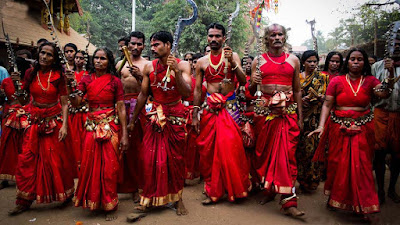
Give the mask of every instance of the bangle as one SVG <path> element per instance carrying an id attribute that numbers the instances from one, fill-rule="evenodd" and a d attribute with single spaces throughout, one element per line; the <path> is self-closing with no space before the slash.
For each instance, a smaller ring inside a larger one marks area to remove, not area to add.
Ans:
<path id="1" fill-rule="evenodd" d="M 316 128 L 320 129 L 318 128 L 324 129 L 324 126 L 319 126 Z"/>
<path id="2" fill-rule="evenodd" d="M 238 68 L 238 64 L 237 63 L 235 67 L 231 69 L 233 71 L 237 69 Z"/>
<path id="3" fill-rule="evenodd" d="M 193 109 L 197 108 L 198 109 L 200 110 L 200 106 L 195 105 L 194 107 L 193 105 Z"/>
<path id="4" fill-rule="evenodd" d="M 389 80 L 387 81 L 391 81 L 395 80 L 395 77 L 389 78 L 391 77 L 386 78 Z"/>

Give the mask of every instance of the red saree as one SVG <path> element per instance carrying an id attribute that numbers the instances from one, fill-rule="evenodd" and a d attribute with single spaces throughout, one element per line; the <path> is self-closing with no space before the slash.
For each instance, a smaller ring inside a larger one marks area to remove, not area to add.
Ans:
<path id="1" fill-rule="evenodd" d="M 233 92 L 228 95 L 224 96 L 218 93 L 215 93 L 207 98 L 207 103 L 210 110 L 204 110 L 201 119 L 200 126 L 201 130 L 197 142 L 199 148 L 200 158 L 200 170 L 205 182 L 205 192 L 212 201 L 216 202 L 227 192 L 229 201 L 233 201 L 237 198 L 243 198 L 248 196 L 247 192 L 250 185 L 249 176 L 249 168 L 247 162 L 240 129 L 225 107 L 227 100 L 232 101 L 235 97 Z"/>
<path id="2" fill-rule="evenodd" d="M 326 145 L 328 145 L 327 170 L 327 179 L 325 183 L 325 194 L 329 196 L 328 204 L 333 207 L 346 210 L 350 210 L 362 214 L 372 213 L 380 211 L 378 198 L 376 193 L 372 169 L 372 161 L 374 153 L 375 138 L 374 131 L 374 122 L 372 118 L 368 119 L 363 119 L 370 114 L 370 109 L 363 112 L 358 112 L 350 110 L 345 111 L 341 110 L 334 110 L 334 112 L 328 120 L 313 160 L 324 161 L 324 154 Z M 372 76 L 365 76 L 365 80 L 360 89 L 357 95 L 353 94 L 348 83 L 344 75 L 332 79 L 325 94 L 336 97 L 336 105 L 352 107 L 365 107 L 369 105 L 373 92 L 373 88 L 381 82 Z M 354 120 L 361 119 L 363 124 L 356 125 L 353 121 L 348 125 L 338 123 L 344 118 L 348 118 L 344 120 Z M 355 89 L 360 80 L 350 82 Z"/>
<path id="3" fill-rule="evenodd" d="M 28 106 L 22 106 L 19 104 L 10 105 L 5 102 L 3 111 L 2 132 L 0 142 L 0 180 L 15 180 L 15 172 L 17 164 L 18 158 L 18 154 L 20 154 L 22 150 L 23 134 L 24 130 L 28 127 Z M 1 86 L 5 93 L 9 102 L 15 101 L 13 95 L 15 92 L 15 88 L 11 78 L 7 78 L 2 81 Z"/>
<path id="4" fill-rule="evenodd" d="M 68 123 L 70 138 L 72 142 L 71 147 L 73 151 L 74 157 L 79 169 L 81 163 L 82 145 L 83 137 L 85 129 L 84 126 L 87 116 L 88 106 L 85 100 L 79 107 L 72 107 L 70 104 L 69 111 Z M 79 84 L 83 77 L 89 73 L 86 71 L 82 71 L 79 73 L 75 72 L 75 77 L 78 84 Z"/>
<path id="5" fill-rule="evenodd" d="M 72 196 L 74 191 L 74 169 L 72 157 L 66 147 L 65 140 L 60 142 L 58 140 L 59 129 L 62 125 L 61 106 L 58 104 L 49 108 L 39 108 L 34 106 L 30 106 L 31 120 L 31 124 L 24 134 L 24 140 L 21 153 L 18 158 L 18 163 L 16 175 L 17 189 L 17 204 L 25 200 L 31 201 L 35 200 L 39 203 L 49 203 L 53 201 L 64 201 Z"/>
<path id="6" fill-rule="evenodd" d="M 123 100 L 123 93 L 121 81 L 113 75 L 108 74 L 97 77 L 93 74 L 84 78 L 78 88 L 80 90 L 87 93 L 89 104 L 96 106 L 101 105 L 109 108 L 93 112 L 89 112 L 86 122 L 86 130 L 83 143 L 82 161 L 78 184 L 75 196 L 74 203 L 76 207 L 82 206 L 91 210 L 102 209 L 106 211 L 116 210 L 118 205 L 117 185 L 119 165 L 119 141 L 120 129 L 114 108 L 115 102 Z"/>

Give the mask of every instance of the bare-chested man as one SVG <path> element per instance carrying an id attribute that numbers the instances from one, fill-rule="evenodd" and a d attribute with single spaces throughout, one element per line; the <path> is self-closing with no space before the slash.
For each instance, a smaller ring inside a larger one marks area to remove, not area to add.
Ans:
<path id="1" fill-rule="evenodd" d="M 141 54 L 145 47 L 145 37 L 143 33 L 138 31 L 133 31 L 129 37 L 128 47 L 130 54 L 130 59 L 134 65 L 130 66 L 128 62 L 126 62 L 120 73 L 124 91 L 124 101 L 125 101 L 128 123 L 132 120 L 132 115 L 137 102 L 137 98 L 141 90 L 141 82 L 143 78 L 142 72 L 145 66 L 149 61 L 143 58 Z M 134 193 L 134 201 L 139 202 L 139 197 L 137 193 L 138 188 L 141 188 L 141 184 L 143 183 L 141 162 L 140 145 L 137 143 L 141 143 L 143 136 L 141 122 L 145 122 L 142 114 L 135 123 L 135 129 L 129 132 L 129 147 L 127 151 L 121 159 L 121 169 L 123 169 L 123 183 L 119 184 L 118 189 L 118 193 Z M 120 67 L 123 61 L 121 59 L 116 66 L 117 70 Z"/>
<path id="2" fill-rule="evenodd" d="M 248 176 L 249 170 L 246 158 L 240 129 L 237 123 L 239 119 L 239 112 L 235 96 L 235 76 L 241 85 L 246 84 L 246 79 L 240 64 L 240 59 L 237 53 L 233 52 L 230 47 L 222 48 L 226 39 L 225 34 L 225 29 L 221 24 L 213 23 L 207 27 L 208 35 L 207 39 L 212 52 L 209 54 L 199 59 L 196 65 L 196 83 L 194 95 L 193 118 L 192 124 L 199 134 L 197 140 L 200 156 L 200 170 L 205 182 L 205 192 L 207 197 L 202 203 L 206 205 L 217 201 L 226 194 L 228 195 L 228 200 L 233 201 L 238 198 L 243 198 L 248 196 L 247 190 L 250 184 Z M 204 105 L 206 107 L 202 114 L 200 123 L 198 117 L 200 106 L 204 99 L 201 99 L 201 93 L 203 80 L 204 76 L 207 83 L 207 99 Z"/>

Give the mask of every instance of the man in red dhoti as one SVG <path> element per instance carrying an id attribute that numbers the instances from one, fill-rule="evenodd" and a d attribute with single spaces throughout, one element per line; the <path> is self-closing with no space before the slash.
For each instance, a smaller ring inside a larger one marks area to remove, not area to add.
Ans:
<path id="1" fill-rule="evenodd" d="M 242 86 L 246 83 L 246 79 L 241 67 L 238 54 L 233 52 L 230 47 L 222 47 L 226 39 L 225 34 L 225 29 L 221 24 L 213 23 L 207 27 L 208 35 L 208 41 L 212 53 L 198 60 L 196 67 L 196 83 L 194 95 L 193 125 L 199 134 L 197 141 L 199 147 L 200 157 L 200 170 L 205 182 L 205 191 L 207 198 L 201 203 L 206 204 L 210 204 L 217 201 L 227 193 L 229 201 L 233 201 L 237 198 L 242 198 L 247 197 L 250 184 L 249 177 L 249 168 L 247 163 L 240 129 L 238 125 L 239 117 L 239 113 L 235 95 L 235 76 Z M 206 107 L 199 122 L 200 103 L 205 99 L 201 99 L 201 92 L 204 76 L 207 83 L 207 99 L 204 104 Z"/>
<path id="2" fill-rule="evenodd" d="M 145 177 L 143 185 L 143 191 L 140 195 L 140 206 L 135 208 L 140 211 L 144 211 L 149 207 L 163 206 L 169 203 L 174 203 L 177 215 L 186 215 L 187 211 L 184 206 L 182 199 L 182 195 L 184 183 L 184 163 L 183 154 L 185 142 L 185 108 L 181 101 L 182 97 L 189 97 L 191 88 L 190 68 L 189 63 L 175 58 L 170 53 L 173 41 L 173 36 L 168 32 L 164 31 L 160 31 L 153 34 L 150 38 L 151 48 L 153 55 L 157 58 L 144 66 L 142 86 L 134 113 L 129 125 L 130 130 L 135 127 L 134 123 L 145 104 L 151 91 L 154 100 L 151 109 L 146 115 L 147 122 L 144 127 L 144 136 L 142 144 L 143 160 L 143 173 Z M 168 70 L 171 74 L 166 74 Z"/>
<path id="3" fill-rule="evenodd" d="M 138 189 L 142 188 L 143 180 L 143 170 L 141 164 L 142 160 L 141 147 L 140 143 L 142 142 L 143 136 L 143 132 L 141 124 L 145 120 L 144 116 L 141 112 L 139 118 L 135 123 L 134 130 L 129 131 L 129 146 L 127 151 L 121 155 L 120 164 L 120 181 L 123 182 L 118 184 L 118 193 L 133 193 L 134 203 L 139 201 Z M 132 63 L 132 68 L 127 62 L 123 67 L 121 71 L 121 79 L 124 91 L 124 102 L 125 102 L 128 124 L 132 118 L 137 102 L 137 98 L 141 89 L 141 82 L 143 78 L 142 72 L 145 66 L 149 61 L 142 57 L 141 54 L 145 47 L 145 37 L 143 33 L 138 31 L 133 31 L 129 37 L 129 41 L 127 45 L 130 52 L 129 56 Z M 122 60 L 117 63 L 116 68 L 120 67 L 123 61 Z"/>
<path id="4" fill-rule="evenodd" d="M 185 160 L 185 180 L 192 180 L 200 176 L 199 161 L 200 157 L 196 140 L 199 134 L 193 129 L 192 125 L 193 105 L 195 84 L 196 82 L 195 73 L 193 73 L 191 77 L 192 79 L 191 94 L 188 98 L 184 98 L 184 104 L 187 108 L 188 114 L 186 127 L 187 131 L 187 137 L 184 156 Z M 193 67 L 192 71 L 195 71 L 197 61 L 203 56 L 201 53 L 197 53 L 192 56 L 193 63 L 192 66 Z M 203 84 L 202 87 L 202 99 L 204 99 L 207 89 Z"/>
<path id="5" fill-rule="evenodd" d="M 286 42 L 286 29 L 282 26 L 277 24 L 273 24 L 266 29 L 265 35 L 266 47 L 269 50 L 253 61 L 252 70 L 252 78 L 249 89 L 252 94 L 257 93 L 258 98 L 254 110 L 255 114 L 254 119 L 256 135 L 256 155 L 255 166 L 260 179 L 266 194 L 266 198 L 261 203 L 265 203 L 274 199 L 276 194 L 281 194 L 281 199 L 280 203 L 285 213 L 286 214 L 297 217 L 305 214 L 297 209 L 297 198 L 295 192 L 295 184 L 297 172 L 295 153 L 301 128 L 303 123 L 302 112 L 302 103 L 299 76 L 299 61 L 297 57 L 291 54 L 285 53 L 283 49 Z M 256 88 L 259 84 L 259 92 L 256 93 Z"/>

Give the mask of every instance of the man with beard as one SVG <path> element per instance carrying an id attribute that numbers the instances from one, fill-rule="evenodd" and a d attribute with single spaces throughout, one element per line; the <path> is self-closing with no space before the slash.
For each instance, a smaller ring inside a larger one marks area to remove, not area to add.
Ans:
<path id="1" fill-rule="evenodd" d="M 381 99 L 377 104 L 376 102 L 374 111 L 375 131 L 375 136 L 376 140 L 375 149 L 375 169 L 378 188 L 378 196 L 380 204 L 385 202 L 384 180 L 385 170 L 385 160 L 386 154 L 391 154 L 390 171 L 390 181 L 388 191 L 388 197 L 392 199 L 395 203 L 400 203 L 400 196 L 395 192 L 395 188 L 400 171 L 400 84 L 399 80 L 400 74 L 400 37 L 398 32 L 393 41 L 393 52 L 391 58 L 386 58 L 373 64 L 372 69 L 372 74 L 382 82 L 388 79 L 389 73 L 394 75 L 394 87 L 391 96 L 386 99 Z M 400 21 L 398 21 L 394 23 L 400 23 Z"/>
<path id="2" fill-rule="evenodd" d="M 215 23 L 211 23 L 207 28 L 208 35 L 207 39 L 211 50 L 210 54 L 199 59 L 196 66 L 196 82 L 194 95 L 193 118 L 193 123 L 194 129 L 200 134 L 197 140 L 200 156 L 200 170 L 205 182 L 205 192 L 207 197 L 202 203 L 205 205 L 216 202 L 227 193 L 229 201 L 233 202 L 238 198 L 243 198 L 247 197 L 250 183 L 248 178 L 249 170 L 247 163 L 239 126 L 238 125 L 239 113 L 235 95 L 235 76 L 242 86 L 246 83 L 246 79 L 241 67 L 238 54 L 232 51 L 230 47 L 222 47 L 226 39 L 225 34 L 225 29 L 221 24 Z M 207 83 L 207 101 L 203 104 L 205 108 L 202 115 L 200 125 L 199 116 L 202 85 L 204 76 Z"/>
<path id="3" fill-rule="evenodd" d="M 138 97 L 138 101 L 128 128 L 132 130 L 135 126 L 135 122 L 145 105 L 147 98 L 151 94 L 154 100 L 150 111 L 146 113 L 146 122 L 143 128 L 144 132 L 142 151 L 143 173 L 146 177 L 143 181 L 143 191 L 140 195 L 140 206 L 135 209 L 140 211 L 144 211 L 149 207 L 156 207 L 165 205 L 174 202 L 177 215 L 186 215 L 187 211 L 184 206 L 182 199 L 185 167 L 183 157 L 185 142 L 185 108 L 181 101 L 182 97 L 189 97 L 191 88 L 190 66 L 188 62 L 179 60 L 170 54 L 173 41 L 173 37 L 169 32 L 163 31 L 155 32 L 150 38 L 151 42 L 151 51 L 156 59 L 148 63 L 144 66 L 141 92 Z"/>
<path id="4" fill-rule="evenodd" d="M 126 108 L 128 124 L 130 121 L 137 102 L 137 98 L 141 89 L 141 82 L 143 78 L 142 72 L 145 66 L 149 61 L 143 58 L 141 54 L 145 47 L 145 36 L 142 32 L 134 31 L 129 36 L 128 48 L 130 52 L 130 58 L 134 66 L 129 66 L 128 62 L 126 62 L 121 71 L 121 79 L 124 91 L 124 100 Z M 135 202 L 139 202 L 138 190 L 141 186 L 143 180 L 141 163 L 140 144 L 143 138 L 143 134 L 141 122 L 144 123 L 143 114 L 140 114 L 139 119 L 135 123 L 135 129 L 129 132 L 129 148 L 122 156 L 120 160 L 121 165 L 120 178 L 120 182 L 118 186 L 118 193 L 134 193 L 133 198 Z M 121 59 L 116 66 L 117 70 L 120 67 L 123 61 Z"/>
<path id="5" fill-rule="evenodd" d="M 255 95 L 258 84 L 260 92 L 258 92 L 259 98 L 254 107 L 254 119 L 256 140 L 255 157 L 255 167 L 263 188 L 265 190 L 266 198 L 260 202 L 262 204 L 273 200 L 276 194 L 281 194 L 281 199 L 280 203 L 285 213 L 294 217 L 301 216 L 305 214 L 297 209 L 297 199 L 294 188 L 297 175 L 297 167 L 295 153 L 299 137 L 303 124 L 301 91 L 299 75 L 300 65 L 298 58 L 294 55 L 283 52 L 287 38 L 287 34 L 286 30 L 282 25 L 274 24 L 266 28 L 265 35 L 265 46 L 268 51 L 254 60 L 252 66 L 252 75 L 249 87 L 250 93 Z M 260 65 L 258 72 L 257 65 Z"/>

